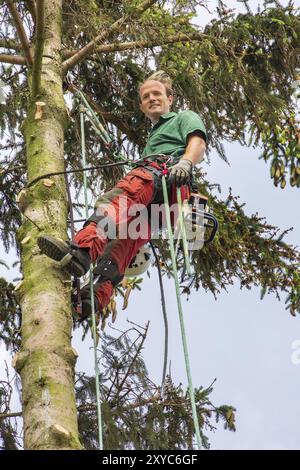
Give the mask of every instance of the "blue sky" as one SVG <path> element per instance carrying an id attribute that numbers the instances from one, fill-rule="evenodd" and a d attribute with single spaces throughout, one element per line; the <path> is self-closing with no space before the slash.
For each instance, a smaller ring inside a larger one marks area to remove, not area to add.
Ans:
<path id="1" fill-rule="evenodd" d="M 300 339 L 300 318 L 291 316 L 285 309 L 285 293 L 280 303 L 272 294 L 260 300 L 260 289 L 240 290 L 236 284 L 215 301 L 212 295 L 201 290 L 193 293 L 189 301 L 182 301 L 188 339 L 191 365 L 194 386 L 207 386 L 216 378 L 212 400 L 215 405 L 230 404 L 237 408 L 237 433 L 223 431 L 221 425 L 217 433 L 210 433 L 211 449 L 299 449 L 298 418 L 300 411 L 300 365 L 292 362 L 293 342 Z M 246 211 L 249 215 L 257 211 L 271 223 L 283 229 L 294 226 L 294 230 L 287 238 L 290 243 L 299 244 L 300 225 L 295 208 L 299 197 L 297 189 L 288 187 L 284 190 L 274 188 L 269 177 L 269 168 L 262 160 L 258 160 L 259 151 L 233 144 L 225 146 L 232 166 L 227 166 L 216 154 L 212 153 L 210 166 L 204 164 L 209 181 L 221 183 L 225 198 L 231 185 L 233 193 L 241 196 L 241 201 L 247 202 Z M 143 293 L 132 292 L 127 310 L 122 311 L 120 306 L 116 327 L 122 329 L 127 327 L 126 318 L 143 326 L 150 319 L 150 329 L 143 354 L 151 377 L 160 384 L 163 364 L 164 331 L 160 300 L 160 294 L 156 270 L 152 268 L 150 280 L 144 275 Z M 187 384 L 174 286 L 171 281 L 165 280 L 169 326 L 169 355 L 172 376 L 175 382 Z M 90 343 L 82 344 L 76 340 L 76 347 L 80 352 L 77 367 L 92 372 Z"/>

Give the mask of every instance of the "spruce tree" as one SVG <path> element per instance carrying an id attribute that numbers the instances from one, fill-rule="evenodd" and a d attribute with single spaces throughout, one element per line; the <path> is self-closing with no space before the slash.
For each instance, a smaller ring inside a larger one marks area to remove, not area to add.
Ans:
<path id="1" fill-rule="evenodd" d="M 293 98 L 298 77 L 300 24 L 298 12 L 291 1 L 285 7 L 278 1 L 264 1 L 258 11 L 252 11 L 246 0 L 244 14 L 238 14 L 224 2 L 219 2 L 218 17 L 201 29 L 195 25 L 195 18 L 206 2 L 193 0 L 163 1 L 153 0 L 117 1 L 95 0 L 63 2 L 59 0 L 13 2 L 1 1 L 0 12 L 2 18 L 0 43 L 1 83 L 7 100 L 0 108 L 1 138 L 0 208 L 1 238 L 7 250 L 16 245 L 21 261 L 22 280 L 14 287 L 1 280 L 1 339 L 16 349 L 13 363 L 22 380 L 22 414 L 24 422 L 24 447 L 28 449 L 82 449 L 82 443 L 79 439 L 74 381 L 74 366 L 77 354 L 71 346 L 71 330 L 70 280 L 55 263 L 40 254 L 36 241 L 40 233 L 48 233 L 66 240 L 68 212 L 66 182 L 63 174 L 44 178 L 48 173 L 61 173 L 68 169 L 80 169 L 79 106 L 75 94 L 67 94 L 68 109 L 63 95 L 69 81 L 74 85 L 69 90 L 81 89 L 114 138 L 116 152 L 111 152 L 101 142 L 92 126 L 87 128 L 87 157 L 89 165 L 110 162 L 119 150 L 132 159 L 136 158 L 144 146 L 149 126 L 138 107 L 138 85 L 154 67 L 167 70 L 174 80 L 177 111 L 189 107 L 202 115 L 208 131 L 210 149 L 215 148 L 222 159 L 227 159 L 221 141 L 237 141 L 244 145 L 263 145 L 263 158 L 270 163 L 270 171 L 275 185 L 284 188 L 288 180 L 292 186 L 300 186 L 299 126 L 296 106 Z M 197 179 L 199 188 L 207 195 L 221 226 L 215 242 L 193 256 L 194 275 L 191 280 L 182 273 L 183 290 L 187 293 L 202 286 L 216 296 L 237 278 L 244 287 L 261 286 L 263 295 L 267 292 L 287 292 L 287 305 L 292 315 L 300 311 L 299 251 L 284 242 L 285 230 L 281 233 L 258 214 L 247 216 L 237 197 L 231 194 L 226 201 L 210 194 L 211 185 L 198 170 Z M 192 441 L 189 416 L 171 411 L 167 419 L 160 403 L 145 406 L 136 420 L 148 417 L 154 428 L 163 433 L 164 426 L 180 429 L 182 434 L 176 436 L 171 444 L 163 434 L 162 441 L 168 446 L 189 446 Z M 109 189 L 122 175 L 122 169 L 92 171 L 89 188 L 93 194 Z M 142 436 L 120 435 L 114 443 L 112 435 L 107 436 L 108 446 L 156 446 L 150 430 L 144 430 Z M 164 269 L 170 272 L 170 261 L 166 245 L 162 241 L 159 245 Z M 82 174 L 78 171 L 69 180 L 76 190 L 82 188 Z M 184 403 L 184 392 L 171 384 L 172 396 Z M 111 412 L 103 407 L 108 429 L 115 425 Z M 232 427 L 232 412 L 225 408 L 223 414 Z M 201 406 L 198 410 L 202 426 L 207 416 Z M 94 435 L 83 439 L 89 447 L 94 447 Z M 199 407 L 207 398 L 199 389 Z"/>

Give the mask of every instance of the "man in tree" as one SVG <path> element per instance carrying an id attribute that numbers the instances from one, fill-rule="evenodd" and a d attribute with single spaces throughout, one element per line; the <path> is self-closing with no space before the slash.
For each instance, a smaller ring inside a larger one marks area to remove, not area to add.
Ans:
<path id="1" fill-rule="evenodd" d="M 100 312 L 109 303 L 114 287 L 121 281 L 128 266 L 140 247 L 152 238 L 149 222 L 145 235 L 134 239 L 127 234 L 125 238 L 120 236 L 122 223 L 128 224 L 134 217 L 130 215 L 130 209 L 135 205 L 142 205 L 147 209 L 151 204 L 163 202 L 162 183 L 162 174 L 168 174 L 168 190 L 170 203 L 176 202 L 176 187 L 181 187 L 182 200 L 188 198 L 192 167 L 202 161 L 206 146 L 206 132 L 203 122 L 197 114 L 189 110 L 179 113 L 169 112 L 174 101 L 171 78 L 161 70 L 146 79 L 139 87 L 140 108 L 151 121 L 152 128 L 142 157 L 148 157 L 142 164 L 131 171 L 111 190 L 98 199 L 95 212 L 85 223 L 72 242 L 68 243 L 50 236 L 39 236 L 38 243 L 42 253 L 61 263 L 69 274 L 79 277 L 88 272 L 91 262 L 98 261 L 94 273 L 96 277 L 94 301 L 96 312 Z M 89 287 L 85 287 L 81 292 L 81 306 L 80 321 L 86 318 L 92 313 Z M 103 232 L 103 220 L 111 219 L 116 229 L 116 237 L 110 238 Z M 126 208 L 124 213 L 124 200 Z"/>

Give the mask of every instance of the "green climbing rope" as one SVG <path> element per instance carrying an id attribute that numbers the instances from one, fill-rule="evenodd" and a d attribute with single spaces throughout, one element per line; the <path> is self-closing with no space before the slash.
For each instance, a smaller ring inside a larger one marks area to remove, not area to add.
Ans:
<path id="1" fill-rule="evenodd" d="M 108 148 L 112 145 L 113 141 L 103 126 L 100 122 L 95 112 L 90 105 L 84 95 L 81 91 L 77 89 L 76 94 L 78 94 L 80 98 L 84 103 L 88 111 L 87 113 L 86 111 L 86 117 L 88 118 L 97 134 L 99 135 L 104 143 Z M 122 160 L 126 160 L 126 156 L 125 158 L 122 154 L 112 151 L 112 156 L 117 159 Z"/>
<path id="2" fill-rule="evenodd" d="M 198 447 L 200 450 L 201 446 L 201 438 L 198 418 L 196 408 L 194 390 L 192 380 L 189 358 L 185 328 L 183 316 L 181 300 L 179 286 L 177 265 L 175 255 L 174 245 L 174 241 L 171 223 L 170 211 L 167 188 L 166 179 L 164 175 L 162 177 L 162 181 L 164 200 L 165 209 L 169 243 L 170 252 L 172 261 L 172 265 L 174 277 L 178 310 L 184 354 L 186 369 L 187 376 L 189 387 L 189 391 L 193 417 L 194 425 Z M 181 226 L 182 231 L 184 231 L 184 225 Z"/>
<path id="3" fill-rule="evenodd" d="M 89 104 L 83 93 L 79 90 L 77 90 L 77 94 L 79 95 L 81 99 L 84 103 L 88 110 L 91 114 L 102 137 L 102 138 L 107 145 L 111 144 L 112 142 L 112 140 L 100 122 L 96 114 Z"/>
<path id="4" fill-rule="evenodd" d="M 90 291 L 91 295 L 92 315 L 92 329 L 93 339 L 94 355 L 95 371 L 96 393 L 97 408 L 98 428 L 98 432 L 99 446 L 100 450 L 103 450 L 103 439 L 102 420 L 101 405 L 100 392 L 99 369 L 99 365 L 97 351 L 97 344 L 96 323 L 94 301 L 93 268 L 92 270 L 92 266 L 89 273 L 90 277 Z M 80 111 L 81 137 L 82 163 L 83 168 L 87 167 L 86 166 L 86 154 L 85 141 L 84 118 L 84 110 L 81 106 Z M 89 216 L 88 211 L 87 179 L 86 172 L 83 172 L 84 193 L 85 209 L 85 214 L 87 220 Z"/>

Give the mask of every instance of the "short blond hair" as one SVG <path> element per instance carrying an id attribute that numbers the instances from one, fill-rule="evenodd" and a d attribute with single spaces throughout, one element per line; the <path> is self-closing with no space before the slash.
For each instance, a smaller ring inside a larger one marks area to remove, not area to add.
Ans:
<path id="1" fill-rule="evenodd" d="M 139 86 L 139 93 L 142 86 L 148 81 L 155 80 L 153 81 L 158 81 L 163 84 L 166 90 L 167 97 L 173 95 L 173 91 L 172 87 L 173 83 L 171 78 L 167 73 L 162 70 L 158 70 L 145 79 Z"/>

